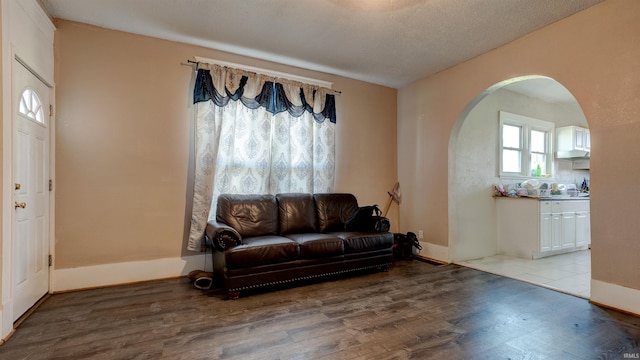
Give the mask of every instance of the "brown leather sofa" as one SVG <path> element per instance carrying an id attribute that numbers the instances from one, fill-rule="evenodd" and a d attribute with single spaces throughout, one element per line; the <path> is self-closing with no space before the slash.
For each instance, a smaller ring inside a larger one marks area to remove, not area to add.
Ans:
<path id="1" fill-rule="evenodd" d="M 345 225 L 350 216 L 358 209 L 357 199 L 351 194 L 295 194 L 260 195 L 222 195 L 218 198 L 216 221 L 209 221 L 205 234 L 214 244 L 213 258 L 216 283 L 221 281 L 230 299 L 238 298 L 241 292 L 271 286 L 297 283 L 307 280 L 368 270 L 388 270 L 392 263 L 393 234 L 386 232 L 375 232 L 345 231 Z"/>

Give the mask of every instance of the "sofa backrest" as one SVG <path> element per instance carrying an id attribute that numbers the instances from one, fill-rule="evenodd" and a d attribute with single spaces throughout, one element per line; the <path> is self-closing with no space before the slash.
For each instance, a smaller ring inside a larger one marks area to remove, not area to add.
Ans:
<path id="1" fill-rule="evenodd" d="M 276 195 L 276 200 L 278 205 L 279 231 L 282 235 L 294 233 L 300 233 L 317 232 L 317 218 L 314 199 L 312 194 L 304 193 L 285 193 Z"/>
<path id="2" fill-rule="evenodd" d="M 232 226 L 243 237 L 267 235 L 275 235 L 278 231 L 278 206 L 274 195 L 251 195 L 221 194 L 218 199 L 216 215 L 216 221 Z"/>
<path id="3" fill-rule="evenodd" d="M 313 196 L 315 200 L 318 222 L 319 232 L 335 231 L 341 231 L 345 229 L 345 224 L 350 217 L 358 208 L 358 204 L 355 196 L 351 194 L 330 193 L 328 194 L 314 194 Z"/>

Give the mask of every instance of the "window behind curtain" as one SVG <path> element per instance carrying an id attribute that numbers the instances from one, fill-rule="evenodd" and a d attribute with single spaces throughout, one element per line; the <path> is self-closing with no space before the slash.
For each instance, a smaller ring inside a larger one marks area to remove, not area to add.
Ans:
<path id="1" fill-rule="evenodd" d="M 335 102 L 332 90 L 302 83 L 284 80 L 215 65 L 206 65 L 199 69 L 194 92 L 194 102 L 196 106 L 196 156 L 192 220 L 188 250 L 198 250 L 208 220 L 216 220 L 216 199 L 222 193 L 245 194 L 271 194 L 293 192 L 313 193 L 333 191 L 335 175 Z"/>

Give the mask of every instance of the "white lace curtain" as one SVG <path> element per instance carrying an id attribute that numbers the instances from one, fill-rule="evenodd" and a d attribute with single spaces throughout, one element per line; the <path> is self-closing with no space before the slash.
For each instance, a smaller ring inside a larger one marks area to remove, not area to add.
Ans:
<path id="1" fill-rule="evenodd" d="M 335 105 L 332 90 L 214 65 L 200 65 L 194 96 L 196 111 L 196 136 L 195 177 L 192 218 L 188 249 L 194 251 L 202 250 L 202 241 L 207 221 L 216 217 L 216 200 L 221 193 L 246 194 L 271 194 L 291 192 L 315 193 L 332 191 L 335 177 Z"/>

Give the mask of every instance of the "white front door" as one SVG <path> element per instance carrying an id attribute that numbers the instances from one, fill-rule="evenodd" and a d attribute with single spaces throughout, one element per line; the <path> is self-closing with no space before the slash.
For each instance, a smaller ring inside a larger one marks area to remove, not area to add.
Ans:
<path id="1" fill-rule="evenodd" d="M 48 263 L 49 249 L 49 88 L 21 64 L 14 60 L 13 65 L 13 110 L 14 122 L 13 155 L 14 203 L 12 257 L 13 318 L 14 322 L 49 291 L 49 267 Z"/>

